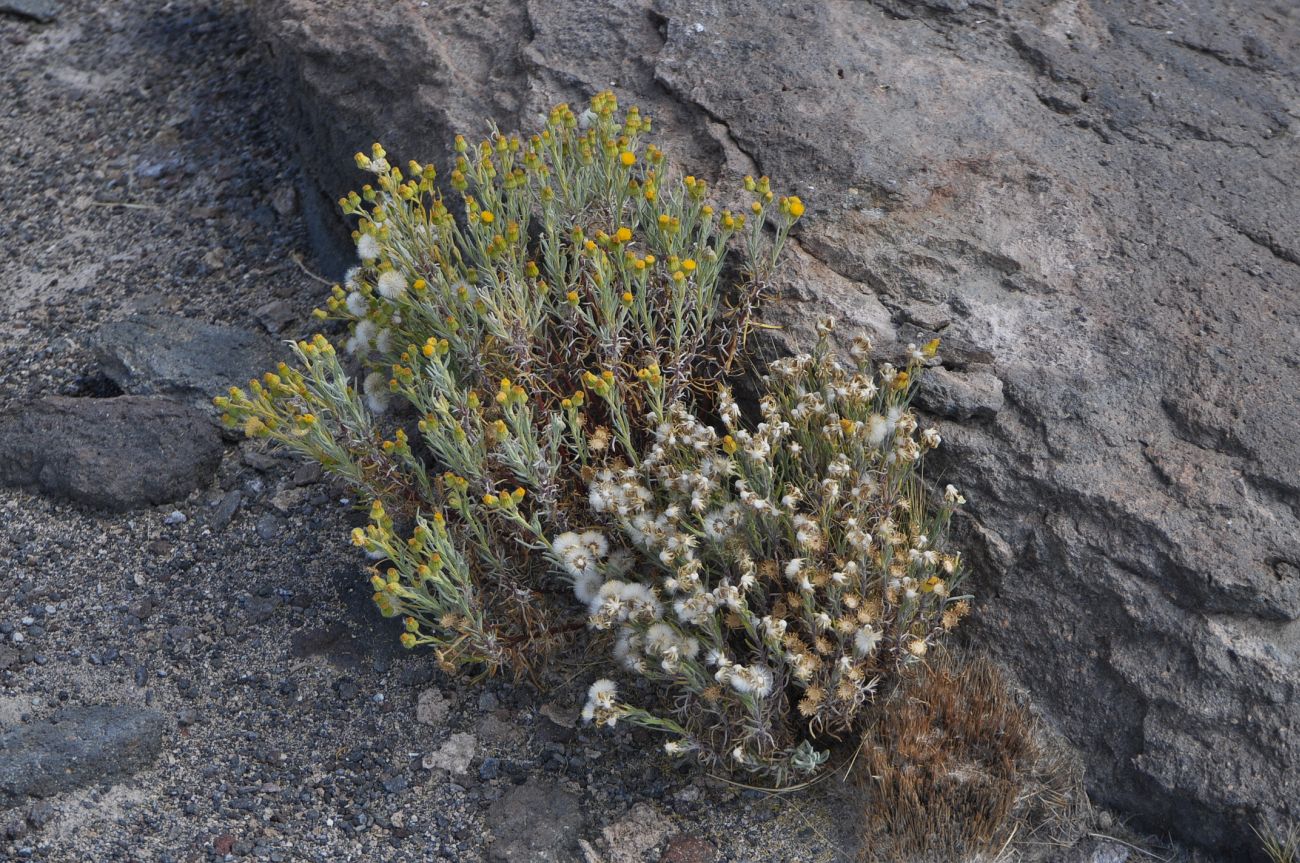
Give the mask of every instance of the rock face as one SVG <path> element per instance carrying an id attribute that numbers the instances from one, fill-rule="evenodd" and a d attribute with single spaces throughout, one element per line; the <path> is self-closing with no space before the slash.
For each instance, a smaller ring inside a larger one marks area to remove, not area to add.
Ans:
<path id="1" fill-rule="evenodd" d="M 16 806 L 29 797 L 46 797 L 68 790 L 128 775 L 150 764 L 160 751 L 165 721 L 158 712 L 126 706 L 103 706 L 65 709 L 51 721 L 43 721 L 18 727 L 0 734 L 0 809 Z"/>
<path id="2" fill-rule="evenodd" d="M 609 87 L 656 118 L 661 147 L 697 173 L 723 180 L 760 172 L 812 203 L 790 255 L 792 277 L 764 311 L 781 329 L 775 349 L 807 344 L 817 315 L 835 313 L 842 331 L 869 330 L 883 349 L 940 334 L 945 367 L 927 398 L 947 441 L 939 475 L 963 487 L 971 503 L 961 528 L 979 613 L 967 633 L 1005 659 L 1088 761 L 1091 792 L 1153 830 L 1240 853 L 1260 819 L 1300 817 L 1300 386 L 1300 150 L 1295 141 L 1300 61 L 1300 13 L 1288 0 L 1255 0 L 1227 13 L 1213 0 L 1163 4 L 1085 0 L 985 3 L 884 0 L 860 3 L 543 0 L 375 7 L 362 28 L 345 0 L 273 0 L 255 8 L 276 63 L 295 88 L 293 125 L 318 213 L 360 179 L 348 156 L 379 138 L 400 158 L 441 159 L 454 131 L 533 126 L 549 104 Z"/>
<path id="3" fill-rule="evenodd" d="M 0 484 L 34 488 L 46 494 L 108 511 L 120 511 L 178 500 L 210 480 L 222 457 L 221 435 L 202 410 L 166 399 L 141 396 L 125 396 L 103 399 L 52 397 L 19 407 L 0 417 Z"/>

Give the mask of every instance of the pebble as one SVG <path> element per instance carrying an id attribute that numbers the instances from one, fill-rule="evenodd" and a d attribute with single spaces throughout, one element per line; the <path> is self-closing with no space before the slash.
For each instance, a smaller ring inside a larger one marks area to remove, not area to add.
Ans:
<path id="1" fill-rule="evenodd" d="M 164 524 L 169 525 L 175 525 L 185 523 L 187 520 L 187 516 L 182 512 L 178 510 L 174 510 L 163 519 Z"/>
<path id="2" fill-rule="evenodd" d="M 278 534 L 281 528 L 282 520 L 277 516 L 267 513 L 260 517 L 257 521 L 255 526 L 256 532 L 262 540 L 267 541 L 274 539 Z"/>

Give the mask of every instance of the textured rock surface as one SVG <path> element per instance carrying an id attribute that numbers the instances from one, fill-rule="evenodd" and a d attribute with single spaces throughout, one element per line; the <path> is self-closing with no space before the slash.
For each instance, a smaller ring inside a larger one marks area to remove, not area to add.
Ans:
<path id="1" fill-rule="evenodd" d="M 344 0 L 278 0 L 257 5 L 260 27 L 297 96 L 292 124 L 313 190 L 304 204 L 327 227 L 329 202 L 358 182 L 348 155 L 379 137 L 398 157 L 437 158 L 454 131 L 483 129 L 483 118 L 528 128 L 550 103 L 609 87 L 655 116 L 666 150 L 700 174 L 721 178 L 761 171 L 813 203 L 792 255 L 793 277 L 765 311 L 781 325 L 777 348 L 806 343 L 815 316 L 833 311 L 844 329 L 869 329 L 883 346 L 942 334 L 946 369 L 927 404 L 947 422 L 943 476 L 967 489 L 970 513 L 963 526 L 980 613 L 968 632 L 1000 653 L 1088 760 L 1091 791 L 1152 829 L 1239 851 L 1260 817 L 1300 817 L 1300 621 L 1300 336 L 1300 150 L 1295 140 L 1300 21 L 1288 0 L 1243 3 L 1041 2 L 702 3 L 677 0 L 615 4 L 586 0 L 374 6 L 362 27 Z"/>
<path id="2" fill-rule="evenodd" d="M 233 384 L 243 386 L 248 380 L 274 368 L 283 353 L 273 339 L 262 334 L 235 327 L 213 325 L 187 318 L 158 315 L 137 315 L 102 326 L 92 338 L 92 346 L 103 373 L 127 394 L 161 394 L 185 395 L 206 402 Z"/>
<path id="3" fill-rule="evenodd" d="M 488 822 L 491 826 L 492 841 L 488 848 L 488 859 L 501 863 L 576 863 L 584 858 L 579 851 L 578 839 L 584 824 L 577 797 L 563 788 L 551 782 L 534 780 L 513 788 L 492 804 L 488 814 Z"/>
<path id="4" fill-rule="evenodd" d="M 68 790 L 125 776 L 150 764 L 160 751 L 165 721 L 160 713 L 135 707 L 105 705 L 66 709 L 51 720 L 19 726 L 0 734 L 0 809 L 19 805 L 29 797 L 46 797 Z"/>
<path id="5" fill-rule="evenodd" d="M 83 399 L 54 396 L 16 408 L 0 416 L 0 484 L 35 488 L 48 495 L 115 512 L 178 500 L 210 480 L 222 457 L 221 435 L 202 410 L 162 398 L 135 396 L 100 399 Z"/>

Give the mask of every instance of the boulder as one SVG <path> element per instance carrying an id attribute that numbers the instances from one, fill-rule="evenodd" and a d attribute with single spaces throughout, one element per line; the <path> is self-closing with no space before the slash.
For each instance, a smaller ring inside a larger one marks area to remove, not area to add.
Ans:
<path id="1" fill-rule="evenodd" d="M 65 791 L 127 776 L 151 764 L 160 752 L 166 722 L 158 712 L 125 705 L 99 705 L 65 709 L 50 719 L 18 726 L 0 733 L 0 809 L 18 806 L 30 797 L 43 798 Z"/>
<path id="2" fill-rule="evenodd" d="M 114 512 L 179 500 L 211 481 L 223 453 L 220 433 L 202 409 L 165 398 L 134 396 L 98 399 L 53 396 L 0 413 L 0 484 L 31 488 L 51 496 Z"/>
<path id="3" fill-rule="evenodd" d="M 924 398 L 947 440 L 935 475 L 961 486 L 970 502 L 958 526 L 978 609 L 966 635 L 999 655 L 1087 760 L 1091 794 L 1150 830 L 1235 852 L 1252 843 L 1251 824 L 1300 819 L 1300 387 L 1300 149 L 1294 145 L 1300 17 L 1288 0 L 1256 0 L 1226 14 L 1215 0 L 1010 3 L 904 0 L 846 3 L 656 0 L 492 0 L 470 5 L 376 4 L 361 25 L 347 0 L 266 0 L 253 13 L 277 67 L 291 84 L 291 127 L 313 193 L 321 243 L 344 235 L 331 201 L 362 182 L 349 156 L 379 138 L 396 157 L 445 162 L 452 133 L 482 131 L 488 117 L 506 127 L 534 128 L 548 105 L 610 87 L 654 117 L 661 147 L 697 174 L 723 182 L 762 172 L 810 204 L 789 251 L 790 276 L 765 306 L 774 350 L 807 346 L 817 316 L 835 313 L 844 335 L 867 330 L 885 354 L 938 333 L 945 366 Z M 330 247 L 339 262 L 351 256 L 346 244 Z"/>

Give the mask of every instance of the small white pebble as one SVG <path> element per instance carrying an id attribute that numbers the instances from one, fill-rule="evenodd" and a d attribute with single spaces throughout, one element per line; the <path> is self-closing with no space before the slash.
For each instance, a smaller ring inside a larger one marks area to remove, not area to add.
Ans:
<path id="1" fill-rule="evenodd" d="M 26 616 L 20 619 L 23 626 L 28 626 L 32 625 L 36 620 L 30 616 Z"/>
<path id="2" fill-rule="evenodd" d="M 173 525 L 183 523 L 188 519 L 185 514 L 178 510 L 174 510 L 164 518 L 164 524 Z"/>
<path id="3" fill-rule="evenodd" d="M 700 33 L 704 31 L 704 25 L 698 22 L 694 24 L 694 29 L 696 33 Z"/>
<path id="4" fill-rule="evenodd" d="M 22 643 L 25 639 L 25 635 L 20 632 L 14 632 L 11 636 L 12 640 L 16 643 Z"/>

